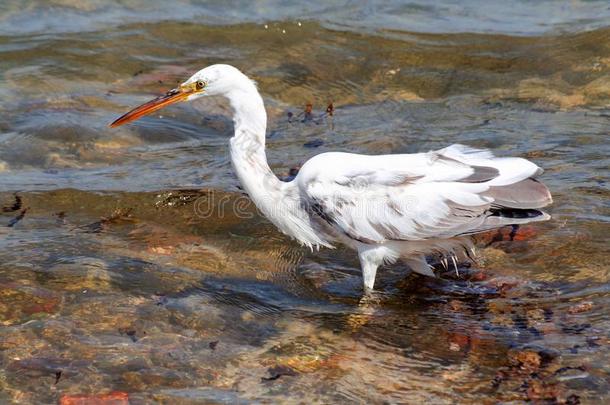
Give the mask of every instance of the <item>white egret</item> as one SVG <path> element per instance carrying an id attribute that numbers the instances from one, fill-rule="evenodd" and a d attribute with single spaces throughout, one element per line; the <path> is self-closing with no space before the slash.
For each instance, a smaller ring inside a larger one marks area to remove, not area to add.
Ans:
<path id="1" fill-rule="evenodd" d="M 365 290 L 373 288 L 378 267 L 383 263 L 392 263 L 402 257 L 413 271 L 427 275 L 435 275 L 426 261 L 427 254 L 440 253 L 452 259 L 457 271 L 456 258 L 468 254 L 470 235 L 507 225 L 547 220 L 550 216 L 539 209 L 553 202 L 548 189 L 535 179 L 543 172 L 538 166 L 522 158 L 498 158 L 488 151 L 457 145 L 426 153 L 382 155 L 375 156 L 337 152 L 322 153 L 307 161 L 292 181 L 284 182 L 277 178 L 268 165 L 265 152 L 265 139 L 267 119 L 263 101 L 254 82 L 235 67 L 219 64 L 200 70 L 177 88 L 126 113 L 109 126 L 115 127 L 137 119 L 178 101 L 191 101 L 201 97 L 219 95 L 227 97 L 234 110 L 234 135 L 230 140 L 230 154 L 234 169 L 244 189 L 263 214 L 284 233 L 312 249 L 322 247 L 332 248 L 341 243 L 356 250 L 360 259 Z"/>

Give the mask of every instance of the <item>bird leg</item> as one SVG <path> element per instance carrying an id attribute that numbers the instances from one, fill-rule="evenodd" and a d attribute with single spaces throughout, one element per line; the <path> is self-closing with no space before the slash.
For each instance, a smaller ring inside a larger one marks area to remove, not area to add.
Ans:
<path id="1" fill-rule="evenodd" d="M 360 315 L 373 315 L 375 311 L 383 301 L 383 294 L 378 291 L 373 290 L 365 287 L 365 290 L 358 303 L 358 311 Z"/>
<path id="2" fill-rule="evenodd" d="M 376 246 L 364 245 L 358 248 L 358 253 L 361 264 L 363 280 L 363 284 L 365 289 L 373 290 L 378 267 L 384 262 L 384 256 L 381 250 Z"/>
<path id="3" fill-rule="evenodd" d="M 362 263 L 362 268 L 363 284 L 366 290 L 367 289 L 373 290 L 377 271 L 378 265 L 371 263 Z"/>

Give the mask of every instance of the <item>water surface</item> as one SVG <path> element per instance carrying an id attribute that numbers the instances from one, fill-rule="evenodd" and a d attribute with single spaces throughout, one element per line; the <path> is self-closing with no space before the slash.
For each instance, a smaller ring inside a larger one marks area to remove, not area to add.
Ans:
<path id="1" fill-rule="evenodd" d="M 464 403 L 535 400 L 592 403 L 608 401 L 610 352 L 609 223 L 610 9 L 605 2 L 438 2 L 387 2 L 383 4 L 270 1 L 226 7 L 225 2 L 97 1 L 7 1 L 0 5 L 0 285 L 0 402 L 51 403 L 74 396 L 127 395 L 131 403 L 348 402 Z M 526 157 L 546 169 L 542 178 L 554 194 L 551 222 L 522 228 L 510 239 L 510 229 L 479 238 L 479 263 L 433 280 L 413 275 L 402 265 L 382 269 L 376 285 L 380 291 L 375 302 L 361 303 L 361 276 L 356 256 L 348 250 L 309 252 L 278 232 L 245 199 L 229 164 L 227 143 L 232 131 L 229 106 L 224 100 L 208 99 L 171 108 L 119 129 L 106 128 L 119 114 L 180 82 L 212 62 L 233 64 L 257 81 L 269 114 L 268 158 L 277 175 L 284 176 L 316 153 L 333 150 L 367 153 L 406 153 L 437 149 L 456 142 L 493 149 L 497 155 Z M 323 113 L 331 102 L 336 110 L 331 118 Z"/>

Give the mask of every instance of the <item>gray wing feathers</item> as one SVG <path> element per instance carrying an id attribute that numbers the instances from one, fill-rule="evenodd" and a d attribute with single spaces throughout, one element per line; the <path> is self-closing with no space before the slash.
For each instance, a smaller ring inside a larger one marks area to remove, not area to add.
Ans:
<path id="1" fill-rule="evenodd" d="M 529 178 L 507 186 L 493 187 L 483 194 L 494 199 L 494 206 L 522 209 L 535 209 L 544 207 L 552 203 L 552 197 L 547 187 L 533 178 Z"/>
<path id="2" fill-rule="evenodd" d="M 460 145 L 453 145 L 447 148 L 427 154 L 371 156 L 348 154 L 331 154 L 319 155 L 305 164 L 298 177 L 300 187 L 317 216 L 351 238 L 367 243 L 381 242 L 391 240 L 421 240 L 433 238 L 446 238 L 479 232 L 508 224 L 523 223 L 549 219 L 543 212 L 528 212 L 524 215 L 515 215 L 510 210 L 535 210 L 552 203 L 552 196 L 544 185 L 533 178 L 541 173 L 541 169 L 530 161 L 520 158 L 496 158 L 488 151 L 475 149 Z"/>

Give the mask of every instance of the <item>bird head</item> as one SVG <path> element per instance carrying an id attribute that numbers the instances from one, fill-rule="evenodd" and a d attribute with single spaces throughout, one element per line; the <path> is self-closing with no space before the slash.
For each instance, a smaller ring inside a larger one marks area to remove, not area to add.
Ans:
<path id="1" fill-rule="evenodd" d="M 116 127 L 136 120 L 144 116 L 152 113 L 169 105 L 184 101 L 192 101 L 201 97 L 219 95 L 228 95 L 233 91 L 238 90 L 242 85 L 254 85 L 243 73 L 233 66 L 221 64 L 215 64 L 207 67 L 199 71 L 177 87 L 131 110 L 120 117 L 109 125 L 111 127 Z"/>

